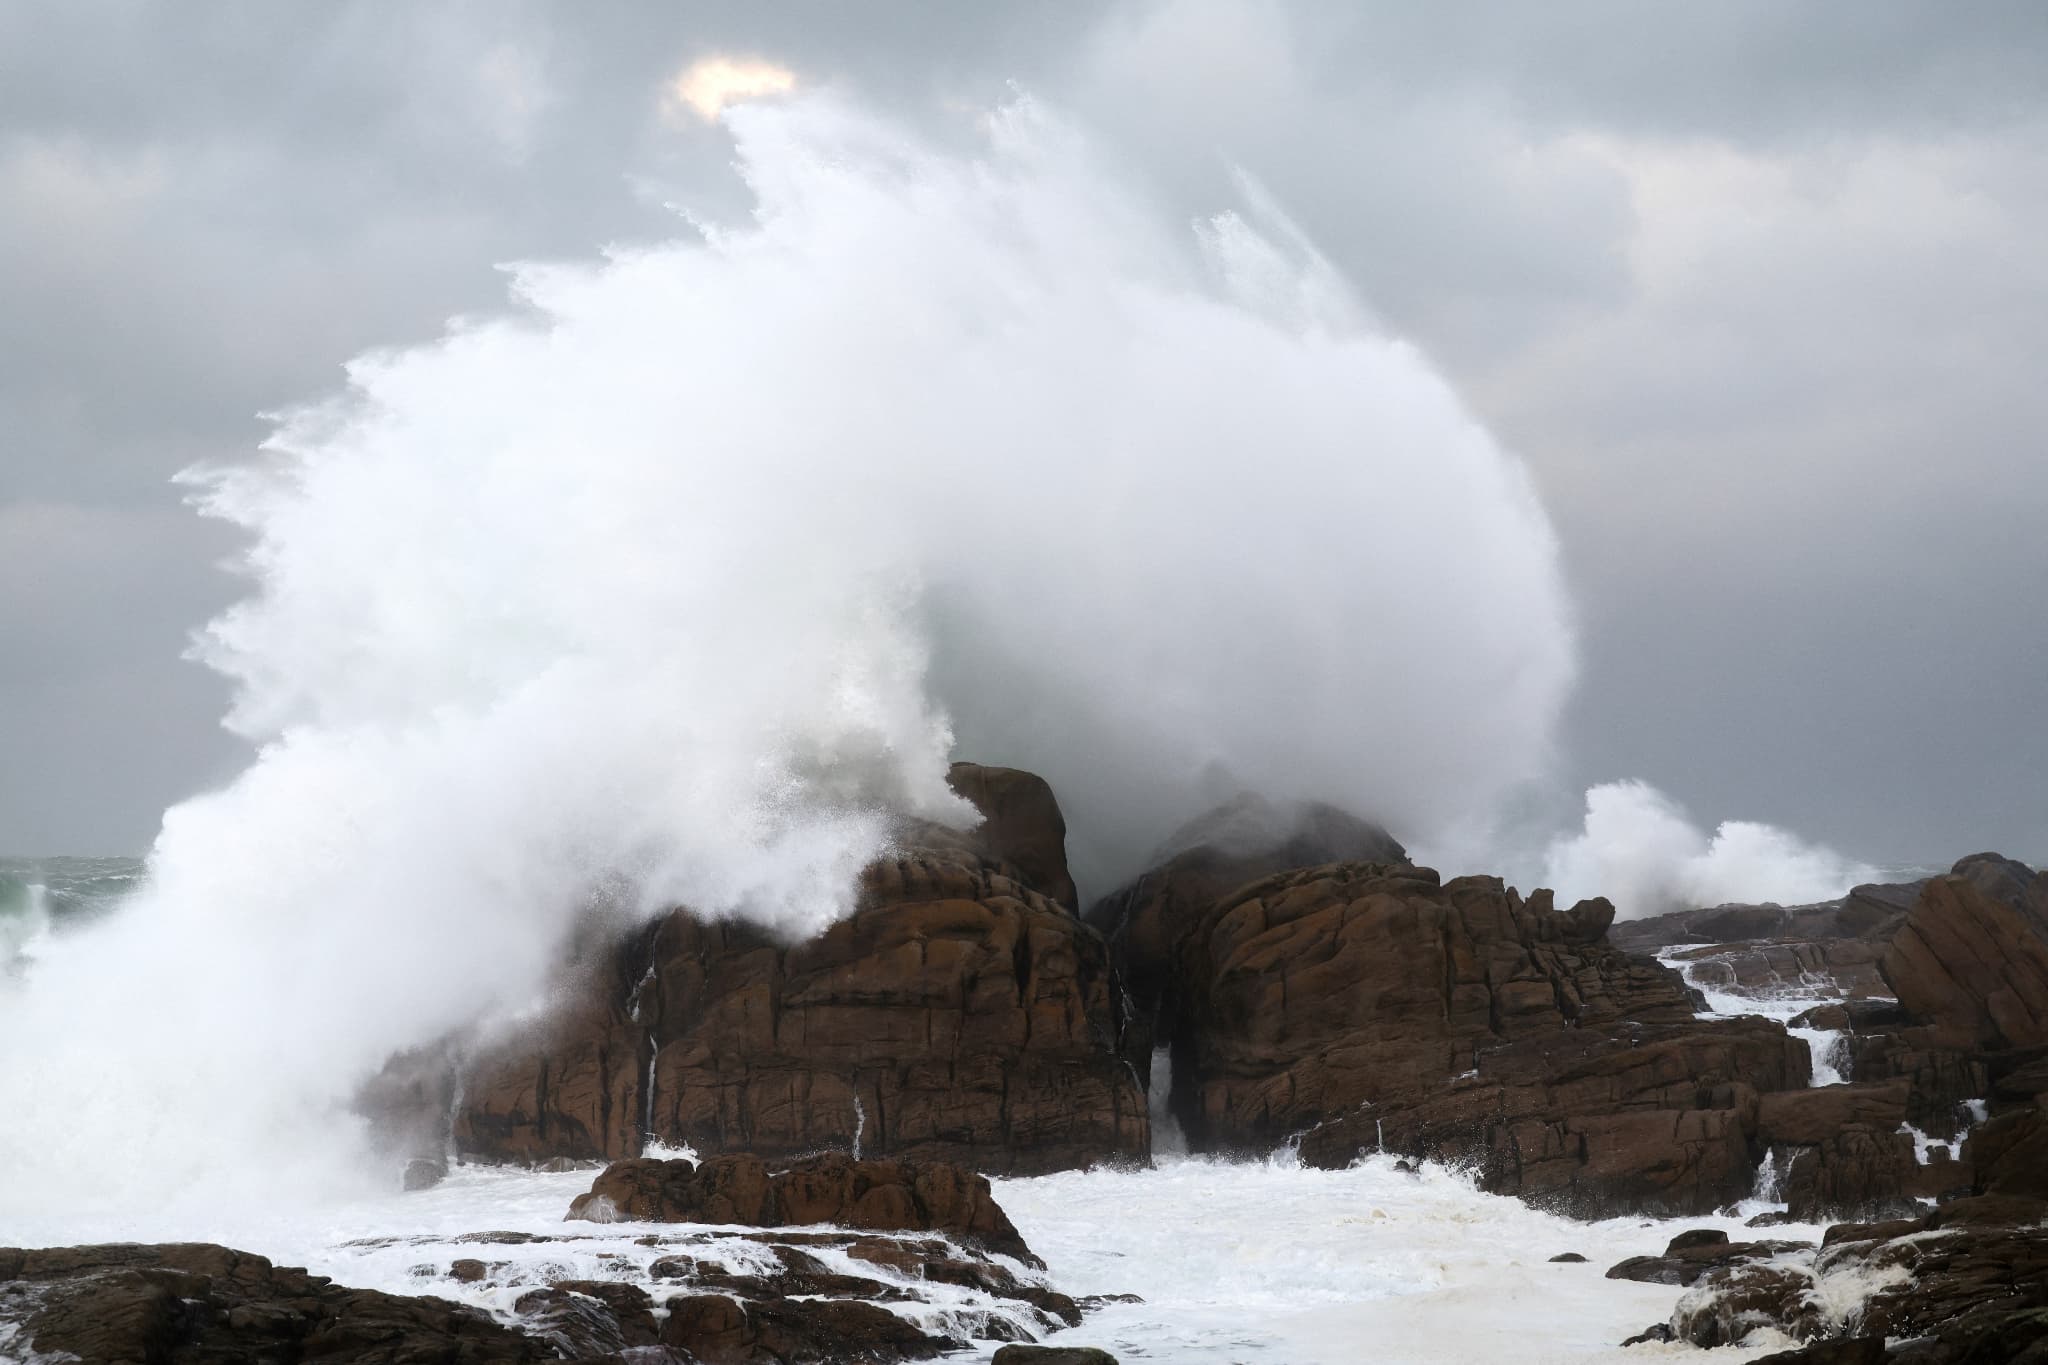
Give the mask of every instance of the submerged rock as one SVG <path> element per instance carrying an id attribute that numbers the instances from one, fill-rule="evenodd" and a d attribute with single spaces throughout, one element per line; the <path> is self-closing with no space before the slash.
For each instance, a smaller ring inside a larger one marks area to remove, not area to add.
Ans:
<path id="1" fill-rule="evenodd" d="M 1606 1278 L 1667 1285 L 1690 1286 L 1714 1271 L 1746 1262 L 1771 1259 L 1790 1251 L 1811 1248 L 1812 1243 L 1784 1241 L 1731 1242 L 1726 1233 L 1709 1228 L 1679 1234 L 1673 1238 L 1662 1255 L 1630 1257 L 1607 1270 Z"/>
<path id="2" fill-rule="evenodd" d="M 1385 829 L 1326 804 L 1314 802 L 1283 803 L 1248 794 L 1207 812 L 1178 830 L 1152 855 L 1147 872 L 1092 904 L 1085 918 L 1108 939 L 1116 967 L 1129 991 L 1133 1016 L 1127 1046 L 1129 1062 L 1149 1080 L 1153 1049 L 1175 1037 L 1181 999 L 1178 962 L 1184 943 L 1211 905 L 1235 889 L 1275 873 L 1336 862 L 1406 865 L 1407 851 Z"/>

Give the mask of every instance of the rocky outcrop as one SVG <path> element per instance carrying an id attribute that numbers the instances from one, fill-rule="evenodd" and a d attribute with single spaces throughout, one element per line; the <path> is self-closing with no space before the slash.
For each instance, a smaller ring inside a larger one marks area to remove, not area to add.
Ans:
<path id="1" fill-rule="evenodd" d="M 1816 1365 L 1840 1358 L 1909 1361 L 1917 1365 L 1988 1365 L 2048 1358 L 2048 1229 L 1996 1220 L 1954 1219 L 1939 1211 L 1918 1218 L 1868 1226 L 1838 1225 L 1816 1253 L 1714 1270 L 1680 1301 L 1669 1324 L 1672 1336 L 1703 1347 L 1739 1343 L 1762 1328 L 1814 1344 L 1782 1359 Z"/>
<path id="2" fill-rule="evenodd" d="M 1337 862 L 1405 865 L 1407 851 L 1386 830 L 1323 803 L 1277 803 L 1249 794 L 1204 814 L 1175 833 L 1151 858 L 1148 872 L 1097 901 L 1087 912 L 1087 921 L 1105 935 L 1133 1005 L 1127 1055 L 1148 1084 L 1154 1046 L 1174 1036 L 1180 1005 L 1178 956 L 1188 935 L 1216 900 L 1244 885 L 1279 872 Z"/>
<path id="3" fill-rule="evenodd" d="M 1632 951 L 1649 951 L 1681 944 L 1752 944 L 1769 941 L 1807 943 L 1846 939 L 1887 940 L 1917 899 L 1926 879 L 1903 882 L 1860 884 L 1839 899 L 1800 905 L 1730 904 L 1676 911 L 1624 921 L 1615 925 L 1610 938 L 1616 946 Z"/>
<path id="4" fill-rule="evenodd" d="M 594 1365 L 825 1365 L 921 1360 L 971 1349 L 976 1339 L 1017 1341 L 1079 1325 L 1083 1313 L 1071 1299 L 956 1240 L 855 1233 L 746 1232 L 721 1236 L 701 1230 L 673 1240 L 656 1238 L 660 1253 L 640 1279 L 563 1279 L 523 1285 L 517 1277 L 560 1263 L 546 1257 L 512 1266 L 464 1257 L 449 1267 L 454 1278 L 484 1294 L 508 1319 L 443 1299 L 348 1288 L 248 1253 L 211 1245 L 116 1245 L 37 1250 L 0 1249 L 0 1359 L 184 1365 L 500 1365 L 571 1359 Z M 484 1250 L 495 1242 L 546 1243 L 550 1238 L 502 1232 L 464 1239 Z M 874 1274 L 835 1272 L 826 1255 Z M 564 1240 L 562 1260 L 579 1254 L 578 1242 Z"/>
<path id="5" fill-rule="evenodd" d="M 1865 1220 L 1903 1216 L 1918 1207 L 1913 1200 L 1921 1181 L 1913 1140 L 1906 1132 L 1852 1124 L 1830 1133 L 1792 1158 L 1783 1189 L 1789 1217 L 1802 1222 L 1832 1219 Z"/>
<path id="6" fill-rule="evenodd" d="M 637 1155 L 648 1140 L 777 1158 L 829 1150 L 954 1161 L 997 1173 L 1035 1173 L 1111 1160 L 1144 1161 L 1150 1144 L 1143 1081 L 1123 1060 L 1126 1010 L 1103 938 L 1075 917 L 1059 807 L 1041 778 L 1014 770 L 955 764 L 949 780 L 988 817 L 970 832 L 906 823 L 894 854 L 863 873 L 856 912 L 807 942 L 790 944 L 747 922 L 703 920 L 681 909 L 633 933 L 597 937 L 562 992 L 565 1004 L 537 1028 L 469 1057 L 451 1135 L 460 1153 L 481 1160 L 614 1159 Z"/>
<path id="7" fill-rule="evenodd" d="M 955 763 L 948 772 L 949 785 L 984 816 L 982 824 L 960 836 L 978 856 L 1003 865 L 1019 881 L 1072 910 L 1080 910 L 1076 886 L 1068 868 L 1065 849 L 1066 825 L 1054 793 L 1042 777 L 1022 770 L 969 763 Z"/>
<path id="8" fill-rule="evenodd" d="M 187 1365 L 249 1365 L 284 1360 L 331 1365 L 384 1365 L 395 1360 L 437 1365 L 505 1365 L 558 1358 L 553 1346 L 499 1323 L 481 1311 L 434 1298 L 413 1298 L 349 1288 L 246 1252 L 206 1244 L 122 1245 L 35 1250 L 0 1249 L 0 1354 L 10 1358 Z"/>
<path id="9" fill-rule="evenodd" d="M 648 1129 L 654 1137 L 707 1152 L 746 1151 L 776 1158 L 829 1148 L 959 1162 L 995 1173 L 1035 1173 L 1117 1159 L 1143 1161 L 1149 1150 L 1149 1126 L 1143 1089 L 1120 1055 L 1123 1007 L 1101 938 L 1062 907 L 1000 873 L 911 852 L 867 871 L 861 909 L 806 943 L 783 948 L 748 926 L 671 915 L 646 942 L 650 976 L 638 1008 L 652 1047 Z"/>
<path id="10" fill-rule="evenodd" d="M 1747 996 L 1820 995 L 1855 1001 L 1888 997 L 1891 991 L 1879 968 L 1887 946 L 1924 883 L 1861 884 L 1839 900 L 1796 906 L 1734 904 L 1676 912 L 1617 923 L 1609 935 L 1613 945 L 1632 952 L 1664 952 L 1669 960 L 1684 965 L 1690 980 L 1703 987 Z"/>
<path id="11" fill-rule="evenodd" d="M 1978 1051 L 2048 1047 L 2048 875 L 1991 853 L 1959 860 L 1950 874 L 1930 881 L 1890 944 L 1881 966 L 1902 1007 L 1932 1027 L 1935 1045 Z"/>
<path id="12" fill-rule="evenodd" d="M 1902 1081 L 1874 1084 L 1844 1084 L 1766 1094 L 1760 1098 L 1757 1123 L 1759 1140 L 1767 1145 L 1814 1145 L 1852 1125 L 1895 1131 L 1907 1118 L 1908 1086 Z"/>
<path id="13" fill-rule="evenodd" d="M 1807 1049 L 1770 1020 L 1696 1020 L 1696 999 L 1673 970 L 1606 945 L 1612 906 L 1593 900 L 1559 913 L 1544 892 L 1525 900 L 1493 878 L 1469 877 L 1442 884 L 1431 870 L 1352 863 L 1279 874 L 1220 898 L 1189 931 L 1179 958 L 1183 1006 L 1174 1044 L 1176 1111 L 1198 1150 L 1259 1151 L 1299 1136 L 1303 1161 L 1335 1167 L 1377 1148 L 1473 1164 L 1484 1186 L 1586 1213 L 1631 1209 L 1696 1214 L 1745 1196 L 1754 1180 L 1758 1094 L 1807 1083 Z"/>
<path id="14" fill-rule="evenodd" d="M 572 1224 L 559 1236 L 509 1232 L 477 1233 L 450 1240 L 430 1235 L 369 1239 L 354 1248 L 409 1248 L 419 1276 L 445 1275 L 478 1301 L 511 1311 L 516 1328 L 569 1358 L 607 1360 L 619 1352 L 641 1365 L 664 1365 L 669 1360 L 736 1365 L 914 1360 L 986 1347 L 987 1342 L 1024 1342 L 1080 1325 L 1084 1306 L 1054 1289 L 1032 1270 L 996 1257 L 961 1236 L 697 1223 L 641 1226 L 593 1259 L 591 1233 Z M 721 1181 L 702 1212 L 723 1214 L 743 1179 Z M 673 1201 L 677 1192 L 642 1174 L 628 1183 Z M 558 1278 L 564 1263 L 582 1263 L 608 1279 Z M 509 1243 L 524 1249 L 519 1257 L 500 1259 L 493 1250 Z"/>
<path id="15" fill-rule="evenodd" d="M 603 1222 L 630 1220 L 781 1227 L 823 1224 L 868 1231 L 941 1233 L 1032 1264 L 1038 1263 L 992 1195 L 987 1179 L 955 1165 L 894 1160 L 857 1160 L 835 1152 L 774 1169 L 755 1156 L 722 1156 L 703 1161 L 635 1159 L 613 1163 L 571 1206 L 567 1218 Z"/>
<path id="16" fill-rule="evenodd" d="M 1725 1232 L 1715 1229 L 1694 1229 L 1674 1236 L 1662 1255 L 1631 1257 L 1607 1269 L 1606 1278 L 1667 1285 L 1689 1286 L 1713 1272 L 1747 1262 L 1774 1258 L 1790 1252 L 1813 1247 L 1811 1242 L 1765 1240 L 1753 1242 L 1732 1242 Z"/>

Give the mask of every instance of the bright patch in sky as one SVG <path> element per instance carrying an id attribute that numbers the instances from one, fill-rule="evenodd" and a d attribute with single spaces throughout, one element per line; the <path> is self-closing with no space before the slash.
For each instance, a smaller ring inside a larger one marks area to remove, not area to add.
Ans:
<path id="1" fill-rule="evenodd" d="M 714 119 L 728 105 L 751 98 L 787 93 L 796 86 L 795 74 L 788 69 L 760 59 L 711 56 L 695 62 L 678 75 L 671 87 L 672 96 L 707 120 Z"/>

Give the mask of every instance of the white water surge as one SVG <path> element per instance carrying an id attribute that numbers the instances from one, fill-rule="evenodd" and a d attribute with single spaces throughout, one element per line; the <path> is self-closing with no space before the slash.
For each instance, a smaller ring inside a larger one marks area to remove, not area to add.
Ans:
<path id="1" fill-rule="evenodd" d="M 516 315 L 461 324 L 439 343 L 356 360 L 345 395 L 283 416 L 262 460 L 193 476 L 203 508 L 248 532 L 250 596 L 204 630 L 197 654 L 236 683 L 231 726 L 262 747 L 245 774 L 167 814 L 145 891 L 112 925 L 52 940 L 27 985 L 1 1000 L 0 1080 L 0 1229 L 33 1207 L 347 1196 L 355 1131 L 343 1101 L 395 1049 L 532 1008 L 567 937 L 588 914 L 628 917 L 680 902 L 806 934 L 846 910 L 856 870 L 884 846 L 887 811 L 969 821 L 943 780 L 954 753 L 1043 771 L 1066 804 L 1078 867 L 1096 890 L 1219 790 L 1323 798 L 1427 830 L 1540 771 L 1573 668 L 1554 537 L 1520 463 L 1502 452 L 1414 348 L 1380 330 L 1285 223 L 1165 221 L 1073 132 L 1024 105 L 997 113 L 980 154 L 956 156 L 827 99 L 731 114 L 756 221 L 582 263 L 515 270 Z"/>
<path id="2" fill-rule="evenodd" d="M 0 1243 L 217 1239 L 362 1285 L 503 1303 L 446 1275 L 474 1231 L 551 1233 L 588 1176 L 460 1169 L 438 1190 L 400 1197 L 364 1173 L 348 1096 L 394 1049 L 534 1008 L 566 941 L 588 915 L 626 918 L 680 901 L 804 934 L 845 910 L 855 870 L 884 846 L 888 811 L 965 821 L 943 778 L 954 754 L 1040 770 L 1066 805 L 1078 874 L 1097 892 L 1186 816 L 1242 787 L 1378 815 L 1421 844 L 1543 772 L 1574 661 L 1556 542 L 1523 468 L 1478 425 L 1421 354 L 1377 325 L 1283 221 L 1166 222 L 1078 136 L 1025 106 L 1000 112 L 979 155 L 941 153 L 862 113 L 815 99 L 731 116 L 757 220 L 583 263 L 516 270 L 517 316 L 463 324 L 437 344 L 361 358 L 334 402 L 286 414 L 262 461 L 199 477 L 203 507 L 248 532 L 250 596 L 206 631 L 197 652 L 237 686 L 231 725 L 261 747 L 247 773 L 167 814 L 147 887 L 118 918 L 47 940 L 28 977 L 0 992 Z M 997 1193 L 1066 1291 L 1142 1294 L 1070 1335 L 1140 1358 L 1193 1362 L 1638 1361 L 1668 1352 L 1613 1344 L 1668 1312 L 1676 1291 L 1600 1279 L 1613 1260 L 1663 1247 L 1669 1223 L 1566 1224 L 1434 1170 L 1413 1179 L 1377 1158 L 1350 1172 L 1171 1160 L 1159 1170 L 1002 1182 Z M 501 1253 L 540 1279 L 630 1272 L 647 1258 L 628 1225 Z"/>
<path id="3" fill-rule="evenodd" d="M 1535 1365 L 1613 1365 L 1665 1358 L 1741 1362 L 1764 1352 L 1766 1345 L 1701 1354 L 1689 1345 L 1619 1348 L 1619 1341 L 1670 1315 L 1680 1289 L 1604 1279 L 1604 1268 L 1628 1256 L 1658 1253 L 1679 1228 L 1709 1226 L 1748 1236 L 1737 1218 L 1570 1222 L 1476 1190 L 1464 1176 L 1432 1166 L 1410 1176 L 1376 1156 L 1345 1172 L 1308 1170 L 1286 1160 L 1235 1164 L 1178 1157 L 1144 1172 L 1086 1172 L 995 1182 L 997 1198 L 1047 1266 L 1046 1279 L 1069 1295 L 1137 1294 L 1143 1302 L 1111 1304 L 1049 1342 L 1102 1345 L 1126 1361 L 1152 1360 L 1183 1365 L 1460 1365 L 1473 1360 L 1510 1359 Z M 719 1230 L 676 1225 L 562 1223 L 561 1214 L 593 1172 L 540 1173 L 463 1166 L 437 1189 L 334 1207 L 315 1220 L 296 1212 L 224 1211 L 180 1223 L 180 1232 L 239 1246 L 359 1286 L 457 1299 L 504 1315 L 525 1290 L 558 1279 L 627 1279 L 647 1286 L 646 1265 L 678 1247 L 642 1245 L 641 1238 L 717 1236 Z M 165 1236 L 158 1222 L 107 1214 L 30 1220 L 13 1235 L 32 1244 Z M 899 1310 L 931 1323 L 970 1321 L 989 1301 L 920 1282 L 937 1304 Z M 458 1257 L 497 1263 L 489 1284 L 460 1283 L 448 1274 Z M 550 1240 L 519 1245 L 463 1240 L 483 1231 L 530 1233 Z M 734 1239 L 718 1251 L 730 1261 L 762 1250 Z M 887 1272 L 865 1261 L 846 1267 L 870 1278 Z M 1549 1257 L 1574 1250 L 1586 1263 L 1552 1263 Z M 1810 1237 L 1818 1230 L 1793 1226 L 1771 1234 Z M 960 1358 L 986 1361 L 992 1341 Z"/>

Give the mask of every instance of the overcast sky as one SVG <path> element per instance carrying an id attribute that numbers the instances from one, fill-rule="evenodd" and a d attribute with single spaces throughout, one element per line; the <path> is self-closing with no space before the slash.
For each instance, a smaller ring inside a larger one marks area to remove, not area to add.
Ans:
<path id="1" fill-rule="evenodd" d="M 1874 861 L 1946 859 L 1983 847 L 2048 859 L 2048 5 L 2018 3 L 1350 4 L 1157 3 L 1000 5 L 899 3 L 270 4 L 0 0 L 0 852 L 141 852 L 165 805 L 240 768 L 217 681 L 179 657 L 188 631 L 233 597 L 226 534 L 186 511 L 170 476 L 196 461 L 244 455 L 265 433 L 259 413 L 336 388 L 342 362 L 364 348 L 431 338 L 449 316 L 499 305 L 503 263 L 674 234 L 670 203 L 742 213 L 725 134 L 663 108 L 673 75 L 709 53 L 758 54 L 939 128 L 1021 86 L 1089 125 L 1162 199 L 1192 217 L 1233 203 L 1235 167 L 1269 188 L 1387 321 L 1429 350 L 1504 443 L 1529 459 L 1559 530 L 1583 621 L 1584 679 L 1563 736 L 1569 783 L 1641 775 L 1707 820 L 1765 818 Z"/>

